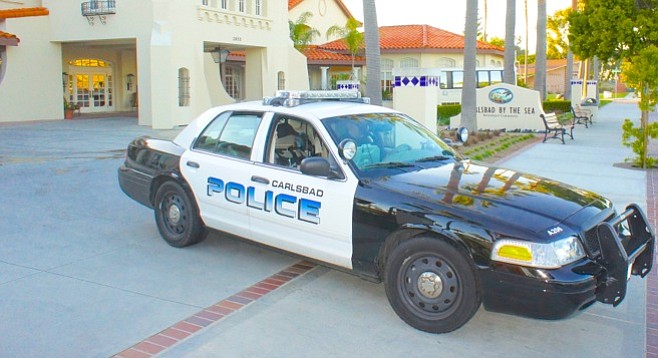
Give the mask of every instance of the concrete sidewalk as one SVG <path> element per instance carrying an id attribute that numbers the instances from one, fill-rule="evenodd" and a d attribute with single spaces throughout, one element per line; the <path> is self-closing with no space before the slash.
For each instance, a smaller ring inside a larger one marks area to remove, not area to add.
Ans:
<path id="1" fill-rule="evenodd" d="M 0 257 L 0 357 L 107 357 L 121 352 L 121 356 L 204 357 L 375 356 L 544 357 L 565 356 L 644 357 L 647 340 L 647 280 L 631 279 L 626 300 L 616 308 L 598 303 L 572 318 L 558 321 L 544 321 L 487 312 L 481 309 L 468 324 L 456 332 L 442 335 L 425 334 L 406 325 L 390 308 L 382 285 L 369 283 L 347 274 L 312 265 L 296 265 L 297 259 L 213 234 L 201 244 L 185 249 L 170 248 L 157 234 L 152 211 L 131 201 L 118 188 L 115 175 L 127 143 L 138 134 L 172 137 L 177 131 L 153 131 L 136 125 L 135 119 L 103 119 L 0 126 L 0 224 L 3 229 Z M 624 118 L 640 118 L 636 104 L 612 103 L 602 108 L 594 125 L 588 129 L 579 126 L 565 146 L 557 141 L 537 144 L 503 162 L 502 166 L 546 176 L 599 192 L 611 198 L 620 209 L 632 201 L 646 207 L 646 172 L 612 166 L 631 156 L 631 151 L 621 145 L 621 123 Z"/>

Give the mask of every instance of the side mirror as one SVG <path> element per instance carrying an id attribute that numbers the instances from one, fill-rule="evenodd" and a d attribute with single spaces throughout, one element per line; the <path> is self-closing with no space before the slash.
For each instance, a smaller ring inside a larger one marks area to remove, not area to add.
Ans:
<path id="1" fill-rule="evenodd" d="M 303 174 L 314 176 L 319 176 L 328 177 L 332 176 L 332 172 L 329 161 L 327 159 L 320 157 L 309 157 L 304 159 L 303 159 L 300 165 L 300 169 Z"/>
<path id="2" fill-rule="evenodd" d="M 342 159 L 349 161 L 355 157 L 357 150 L 357 146 L 354 140 L 347 138 L 349 139 L 345 139 L 339 143 L 339 153 Z"/>

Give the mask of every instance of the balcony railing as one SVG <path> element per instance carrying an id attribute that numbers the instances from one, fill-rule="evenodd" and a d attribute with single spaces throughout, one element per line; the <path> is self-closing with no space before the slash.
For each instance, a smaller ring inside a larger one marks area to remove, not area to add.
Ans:
<path id="1" fill-rule="evenodd" d="M 116 14 L 116 0 L 93 0 L 91 1 L 83 2 L 81 5 L 81 11 L 83 16 L 96 16 L 101 15 Z"/>

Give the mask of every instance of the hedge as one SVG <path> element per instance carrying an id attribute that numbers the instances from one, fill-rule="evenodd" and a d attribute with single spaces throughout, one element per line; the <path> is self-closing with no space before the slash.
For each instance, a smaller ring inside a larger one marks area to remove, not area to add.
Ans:
<path id="1" fill-rule="evenodd" d="M 571 105 L 571 101 L 563 100 L 552 100 L 550 101 L 546 101 L 542 104 L 544 111 L 548 113 L 551 112 L 566 113 L 570 112 Z"/>
<path id="2" fill-rule="evenodd" d="M 461 104 L 447 104 L 445 105 L 437 105 L 437 120 L 440 125 L 448 125 L 450 117 L 454 116 L 461 113 Z M 566 113 L 570 112 L 571 102 L 564 100 L 553 100 L 549 101 L 546 101 L 542 104 L 544 112 L 548 113 L 551 112 Z"/>
<path id="3" fill-rule="evenodd" d="M 447 104 L 445 105 L 437 105 L 437 120 L 440 125 L 448 125 L 450 118 L 460 113 L 461 113 L 461 104 Z"/>

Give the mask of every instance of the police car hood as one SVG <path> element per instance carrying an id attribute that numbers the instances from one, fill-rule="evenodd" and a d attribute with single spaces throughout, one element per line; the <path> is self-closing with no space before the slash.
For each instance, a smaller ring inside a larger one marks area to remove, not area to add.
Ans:
<path id="1" fill-rule="evenodd" d="M 462 161 L 436 167 L 416 169 L 403 173 L 377 179 L 375 185 L 382 185 L 386 191 L 396 192 L 405 196 L 417 198 L 419 202 L 434 203 L 440 205 L 437 209 L 456 217 L 465 216 L 469 218 L 480 217 L 492 223 L 496 222 L 534 232 L 538 232 L 562 223 L 570 224 L 568 219 L 586 207 L 592 216 L 610 207 L 611 203 L 601 195 L 552 180 L 511 170 L 475 164 L 469 161 Z"/>

